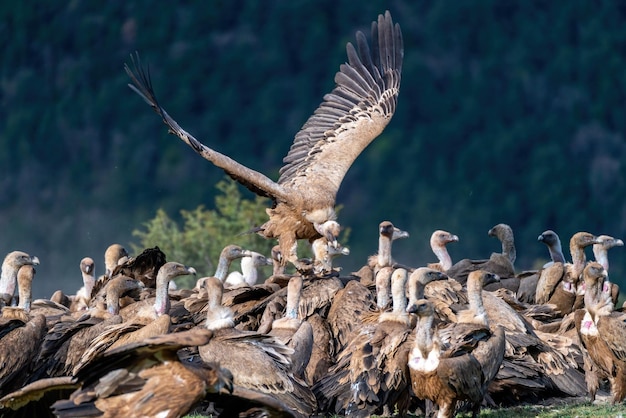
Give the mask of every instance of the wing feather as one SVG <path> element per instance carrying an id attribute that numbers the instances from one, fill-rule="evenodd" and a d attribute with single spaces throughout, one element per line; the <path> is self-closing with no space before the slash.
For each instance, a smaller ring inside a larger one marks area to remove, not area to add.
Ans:
<path id="1" fill-rule="evenodd" d="M 371 50 L 364 35 L 359 31 L 356 36 L 356 47 L 349 42 L 346 47 L 348 63 L 342 64 L 335 78 L 336 85 L 332 92 L 324 96 L 323 102 L 296 135 L 290 151 L 284 159 L 278 183 L 289 188 L 316 192 L 328 201 L 333 203 L 341 182 L 352 163 L 365 147 L 381 133 L 393 115 L 396 106 L 400 83 L 403 52 L 403 43 L 399 25 L 394 25 L 388 11 L 372 24 L 372 45 Z"/>

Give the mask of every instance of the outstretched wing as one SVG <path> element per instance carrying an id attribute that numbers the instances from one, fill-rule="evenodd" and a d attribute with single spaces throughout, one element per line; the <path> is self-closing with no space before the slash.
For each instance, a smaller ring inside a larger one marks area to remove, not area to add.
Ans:
<path id="1" fill-rule="evenodd" d="M 335 77 L 336 87 L 326 95 L 322 103 L 297 134 L 289 152 L 283 161 L 285 165 L 280 170 L 279 184 L 308 194 L 314 188 L 320 196 L 325 196 L 333 205 L 336 194 L 345 175 L 352 163 L 365 147 L 380 134 L 389 122 L 395 111 L 399 90 L 403 57 L 403 41 L 399 25 L 394 25 L 389 11 L 379 16 L 378 21 L 372 22 L 372 49 L 370 49 L 363 33 L 359 31 L 356 36 L 357 44 L 356 49 L 351 43 L 347 43 L 348 64 L 342 64 Z"/>
<path id="2" fill-rule="evenodd" d="M 135 56 L 131 56 L 132 69 L 125 63 L 125 71 L 131 79 L 133 84 L 129 84 L 130 88 L 138 94 L 160 115 L 164 122 L 169 128 L 169 132 L 177 136 L 204 158 L 223 170 L 232 178 L 258 195 L 276 200 L 284 200 L 288 197 L 284 189 L 275 182 L 259 172 L 248 168 L 228 157 L 204 145 L 178 125 L 160 105 L 153 90 L 149 72 L 143 68 L 137 52 Z"/>

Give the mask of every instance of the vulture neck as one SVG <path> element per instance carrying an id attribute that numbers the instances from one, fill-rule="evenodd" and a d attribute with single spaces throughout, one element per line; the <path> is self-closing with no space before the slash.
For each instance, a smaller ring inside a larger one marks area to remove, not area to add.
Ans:
<path id="1" fill-rule="evenodd" d="M 416 336 L 415 345 L 420 352 L 423 358 L 427 358 L 429 353 L 432 351 L 434 346 L 433 331 L 432 325 L 434 320 L 434 315 L 428 315 L 426 316 L 419 316 L 417 322 L 415 329 L 416 329 Z"/>
<path id="2" fill-rule="evenodd" d="M 227 275 L 230 265 L 232 261 L 231 259 L 222 255 L 221 254 L 218 261 L 218 265 L 216 270 L 215 275 L 219 280 L 223 282 L 225 279 Z"/>
<path id="3" fill-rule="evenodd" d="M 242 274 L 246 283 L 250 286 L 252 286 L 257 283 L 258 278 L 259 274 L 258 273 L 258 269 L 255 265 L 253 257 L 243 257 L 241 260 L 241 266 Z"/>
<path id="4" fill-rule="evenodd" d="M 467 287 L 468 301 L 470 310 L 474 316 L 470 322 L 475 323 L 488 327 L 487 313 L 483 303 L 482 292 L 482 283 L 472 282 L 468 281 Z"/>
<path id="5" fill-rule="evenodd" d="M 17 281 L 17 274 L 18 270 L 14 266 L 9 263 L 2 263 L 2 270 L 0 274 L 0 298 L 4 299 L 8 305 L 15 292 L 15 289 Z"/>
<path id="6" fill-rule="evenodd" d="M 392 262 L 391 250 L 392 246 L 392 238 L 388 236 L 380 234 L 379 237 L 379 248 L 377 258 L 378 267 L 391 266 Z"/>
<path id="7" fill-rule="evenodd" d="M 170 307 L 170 301 L 168 293 L 170 278 L 164 270 L 165 269 L 160 269 L 157 274 L 156 281 L 156 287 L 154 307 L 155 312 L 159 316 L 169 313 Z"/>
<path id="8" fill-rule="evenodd" d="M 95 278 L 92 274 L 84 272 L 82 272 L 83 282 L 86 297 L 90 297 L 92 291 L 95 284 Z"/>
<path id="9" fill-rule="evenodd" d="M 222 306 L 223 286 L 221 280 L 214 277 L 208 279 L 205 284 L 207 287 L 208 300 L 207 309 L 206 328 L 212 331 L 233 328 L 234 326 L 234 321 L 232 311 L 227 307 Z"/>
<path id="10" fill-rule="evenodd" d="M 443 271 L 447 271 L 452 265 L 452 260 L 450 256 L 446 246 L 439 244 L 431 247 L 433 252 L 438 259 Z"/>
<path id="11" fill-rule="evenodd" d="M 402 269 L 396 269 L 392 277 L 392 294 L 393 312 L 397 314 L 406 314 L 407 301 L 406 296 L 406 286 L 407 274 L 406 270 Z"/>
<path id="12" fill-rule="evenodd" d="M 376 276 L 376 292 L 377 306 L 379 309 L 383 309 L 387 307 L 390 302 L 391 284 L 391 279 L 392 267 L 385 267 L 378 272 Z"/>
<path id="13" fill-rule="evenodd" d="M 594 244 L 593 247 L 593 251 L 594 257 L 596 262 L 600 263 L 607 272 L 608 272 L 609 267 L 608 256 L 608 251 L 603 245 L 599 244 Z"/>
<path id="14" fill-rule="evenodd" d="M 393 271 L 391 280 L 392 300 L 393 307 L 392 308 L 392 312 L 384 312 L 380 315 L 378 320 L 379 322 L 392 321 L 404 323 L 408 326 L 410 319 L 408 314 L 406 311 L 407 306 L 406 291 L 407 271 L 401 267 Z"/>
<path id="15" fill-rule="evenodd" d="M 570 249 L 574 271 L 575 277 L 579 277 L 582 273 L 585 266 L 586 258 L 584 248 L 576 244 L 571 244 Z"/>
<path id="16" fill-rule="evenodd" d="M 120 298 L 122 291 L 121 287 L 116 283 L 110 282 L 111 284 L 107 286 L 106 299 L 107 312 L 113 315 L 118 315 L 120 310 Z"/>
<path id="17" fill-rule="evenodd" d="M 297 275 L 298 276 L 294 276 L 289 280 L 287 294 L 287 302 L 285 314 L 285 317 L 291 319 L 298 319 L 298 308 L 301 294 L 301 290 L 303 285 L 303 280 L 301 276 Z"/>
<path id="18" fill-rule="evenodd" d="M 18 285 L 19 305 L 17 307 L 23 309 L 26 313 L 30 312 L 32 299 L 32 281 L 34 277 L 34 268 L 28 265 L 22 267 L 18 273 L 17 279 Z"/>
<path id="19" fill-rule="evenodd" d="M 516 249 L 514 244 L 514 240 L 512 236 L 507 235 L 502 241 L 502 254 L 510 260 L 513 265 L 516 259 Z"/>
<path id="20" fill-rule="evenodd" d="M 561 263 L 566 263 L 565 258 L 563 253 L 561 244 L 560 240 L 557 239 L 555 243 L 548 245 L 548 249 L 551 259 L 554 263 L 560 262 Z"/>

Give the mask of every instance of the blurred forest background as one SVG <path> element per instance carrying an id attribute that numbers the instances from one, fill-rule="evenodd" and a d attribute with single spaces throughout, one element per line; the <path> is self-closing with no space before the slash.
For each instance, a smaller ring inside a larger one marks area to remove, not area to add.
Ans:
<path id="1" fill-rule="evenodd" d="M 509 223 L 515 231 L 518 271 L 534 268 L 548 260 L 547 250 L 536 238 L 544 230 L 553 229 L 561 236 L 567 258 L 569 237 L 580 230 L 626 238 L 626 116 L 626 3 L 621 1 L 396 0 L 355 2 L 351 0 L 234 1 L 230 0 L 159 2 L 140 0 L 94 2 L 76 0 L 51 2 L 3 2 L 0 6 L 0 206 L 1 254 L 20 249 L 40 257 L 35 297 L 47 297 L 58 288 L 73 293 L 80 285 L 79 260 L 86 255 L 95 258 L 97 274 L 103 274 L 103 252 L 114 241 L 130 247 L 139 241 L 132 231 L 142 230 L 161 208 L 170 218 L 181 221 L 181 210 L 194 211 L 200 204 L 211 210 L 219 191 L 215 186 L 225 175 L 168 132 L 154 112 L 129 88 L 123 65 L 136 50 L 150 69 L 155 90 L 164 108 L 189 132 L 206 144 L 275 179 L 296 132 L 332 88 L 334 74 L 346 59 L 345 46 L 359 29 L 369 34 L 370 22 L 387 9 L 402 27 L 405 44 L 405 60 L 397 113 L 384 133 L 359 157 L 342 184 L 337 202 L 343 206 L 338 220 L 351 231 L 347 245 L 353 253 L 337 262 L 347 271 L 357 270 L 377 248 L 377 227 L 381 220 L 389 220 L 412 235 L 393 246 L 397 261 L 417 266 L 435 260 L 427 242 L 433 230 L 441 228 L 457 234 L 461 240 L 448 248 L 455 262 L 462 258 L 485 258 L 500 248 L 496 239 L 487 236 L 488 229 L 499 222 Z M 626 249 L 611 250 L 611 278 L 626 288 Z M 254 196 L 241 187 L 245 199 Z"/>

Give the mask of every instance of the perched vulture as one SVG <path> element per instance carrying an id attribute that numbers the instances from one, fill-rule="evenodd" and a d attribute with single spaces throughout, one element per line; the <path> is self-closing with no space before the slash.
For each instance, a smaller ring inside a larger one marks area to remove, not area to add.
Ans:
<path id="1" fill-rule="evenodd" d="M 537 284 L 535 302 L 539 304 L 551 303 L 556 305 L 563 315 L 568 314 L 573 308 L 576 297 L 576 287 L 586 263 L 585 248 L 598 242 L 598 240 L 596 236 L 587 232 L 578 232 L 571 237 L 570 242 L 570 251 L 572 259 L 572 263 L 565 263 L 557 262 L 543 269 L 540 276 Z"/>
<path id="2" fill-rule="evenodd" d="M 565 264 L 565 258 L 563 254 L 561 242 L 559 236 L 553 230 L 546 230 L 539 235 L 537 239 L 538 242 L 543 242 L 547 247 L 550 255 L 551 261 L 544 264 L 542 268 L 536 271 L 529 271 L 523 272 L 518 275 L 520 279 L 520 284 L 517 293 L 517 297 L 520 302 L 529 303 L 535 303 L 536 294 L 538 282 L 543 270 L 557 263 Z"/>
<path id="3" fill-rule="evenodd" d="M 619 286 L 616 284 L 609 281 L 608 272 L 609 268 L 608 255 L 608 250 L 614 247 L 624 245 L 623 241 L 607 235 L 601 235 L 597 237 L 599 242 L 593 245 L 593 250 L 595 261 L 601 264 L 607 272 L 607 277 L 604 282 L 602 293 L 605 297 L 610 299 L 614 305 L 617 303 L 619 296 Z"/>
<path id="4" fill-rule="evenodd" d="M 347 44 L 348 63 L 342 64 L 335 78 L 336 85 L 332 92 L 324 96 L 324 101 L 298 132 L 286 157 L 277 182 L 204 145 L 179 126 L 160 105 L 153 90 L 149 75 L 142 67 L 138 56 L 133 60 L 134 70 L 126 65 L 126 71 L 134 84 L 129 86 L 142 97 L 161 117 L 170 130 L 198 153 L 255 193 L 273 200 L 272 208 L 266 210 L 270 219 L 256 231 L 266 238 L 277 238 L 283 258 L 283 263 L 290 262 L 300 268 L 297 255 L 297 240 L 304 239 L 312 241 L 324 235 L 332 243 L 336 243 L 340 228 L 336 220 L 335 205 L 336 195 L 347 171 L 358 156 L 386 127 L 395 111 L 399 90 L 403 57 L 403 41 L 399 25 L 394 25 L 390 13 L 386 12 L 372 24 L 372 49 L 362 32 L 356 34 L 357 45 Z"/>
<path id="5" fill-rule="evenodd" d="M 586 381 L 591 398 L 594 399 L 599 385 L 599 379 L 608 379 L 610 386 L 612 404 L 622 402 L 626 396 L 626 314 L 618 311 L 613 311 L 613 302 L 602 295 L 603 287 L 607 274 L 601 264 L 594 262 L 590 262 L 583 271 L 583 277 L 586 288 L 584 299 L 585 308 L 575 312 L 575 323 L 580 340 L 586 351 L 585 364 Z"/>
<path id="6" fill-rule="evenodd" d="M 0 278 L 0 307 L 7 305 L 11 305 L 11 302 L 14 295 L 17 283 L 17 273 L 21 266 L 26 265 L 39 265 L 39 259 L 35 256 L 31 256 L 28 254 L 21 251 L 14 251 L 7 254 L 2 264 Z"/>
<path id="7" fill-rule="evenodd" d="M 488 325 L 470 324 L 453 324 L 454 330 L 447 342 L 440 338 L 439 333 L 443 331 L 433 329 L 434 311 L 433 304 L 422 298 L 408 307 L 409 311 L 418 315 L 418 322 L 415 328 L 415 341 L 408 357 L 408 364 L 412 389 L 414 394 L 421 399 L 430 399 L 439 406 L 438 417 L 454 417 L 458 401 L 468 401 L 471 405 L 473 416 L 477 416 L 483 399 L 487 393 L 488 386 L 496 374 L 503 359 L 505 348 L 505 334 L 502 326 L 496 326 L 495 331 L 490 331 Z M 466 326 L 462 329 L 457 329 L 462 325 Z"/>
<path id="8" fill-rule="evenodd" d="M 502 253 L 492 253 L 489 259 L 477 260 L 465 259 L 461 260 L 450 267 L 446 272 L 449 277 L 453 278 L 462 284 L 466 283 L 467 277 L 470 272 L 478 270 L 484 270 L 495 274 L 499 276 L 501 280 L 505 278 L 515 278 L 514 262 L 516 258 L 516 252 L 514 244 L 514 237 L 513 232 L 509 225 L 503 224 L 499 224 L 488 230 L 488 236 L 495 237 L 501 241 Z"/>

